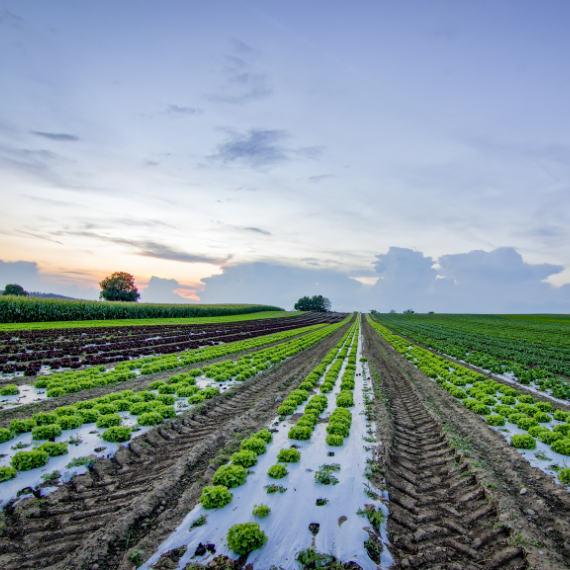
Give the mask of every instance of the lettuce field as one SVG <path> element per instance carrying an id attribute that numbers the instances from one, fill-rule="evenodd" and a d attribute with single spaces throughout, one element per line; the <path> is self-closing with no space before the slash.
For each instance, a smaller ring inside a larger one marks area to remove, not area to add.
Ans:
<path id="1" fill-rule="evenodd" d="M 550 569 L 570 567 L 570 318 L 563 316 L 531 316 L 302 313 L 285 313 L 272 307 L 204 315 L 116 315 L 130 321 L 84 321 L 49 323 L 54 308 L 42 322 L 35 304 L 25 325 L 5 319 L 0 338 L 0 569 L 107 570 L 156 569 L 341 570 L 413 569 L 430 570 Z"/>

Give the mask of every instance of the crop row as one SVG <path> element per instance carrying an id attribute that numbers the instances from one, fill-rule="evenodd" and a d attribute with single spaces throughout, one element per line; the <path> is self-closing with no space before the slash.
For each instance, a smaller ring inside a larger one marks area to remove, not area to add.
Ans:
<path id="1" fill-rule="evenodd" d="M 500 325 L 490 324 L 499 319 L 465 316 L 438 315 L 436 320 L 431 316 L 383 314 L 376 313 L 373 318 L 386 325 L 396 332 L 434 350 L 496 373 L 512 372 L 520 382 L 528 385 L 533 381 L 539 386 L 552 389 L 555 397 L 570 398 L 570 387 L 565 380 L 555 378 L 557 374 L 570 376 L 570 330 L 567 325 L 555 323 L 523 323 L 502 318 Z"/>
<path id="2" fill-rule="evenodd" d="M 35 322 L 101 320 L 116 319 L 176 318 L 191 317 L 204 317 L 243 314 L 274 310 L 284 310 L 278 307 L 261 305 L 235 304 L 218 305 L 158 304 L 123 302 L 105 302 L 50 299 L 16 296 L 1 296 L 0 301 L 0 323 L 24 323 Z"/>
<path id="3" fill-rule="evenodd" d="M 321 325 L 306 327 L 246 340 L 196 350 L 173 355 L 146 358 L 133 361 L 127 361 L 117 365 L 114 369 L 108 370 L 103 366 L 76 371 L 70 371 L 39 377 L 34 384 L 38 388 L 47 388 L 47 397 L 55 397 L 88 389 L 124 382 L 136 378 L 135 370 L 140 370 L 141 374 L 147 375 L 167 370 L 172 370 L 252 349 L 285 340 L 291 337 L 328 327 Z M 260 370 L 264 366 L 270 365 L 260 364 Z"/>
<path id="4" fill-rule="evenodd" d="M 299 315 L 299 311 L 279 311 L 269 310 L 254 313 L 207 317 L 128 319 L 116 319 L 81 321 L 57 321 L 33 323 L 0 323 L 0 331 L 10 331 L 14 332 L 23 331 L 36 331 L 41 332 L 45 330 L 72 329 L 80 328 L 86 330 L 100 328 L 122 326 L 120 327 L 167 325 L 194 325 L 236 322 L 265 319 L 290 317 Z"/>
<path id="5" fill-rule="evenodd" d="M 512 435 L 511 446 L 521 449 L 536 449 L 536 438 L 541 442 L 551 446 L 552 451 L 564 455 L 570 455 L 570 413 L 560 410 L 555 410 L 549 402 L 535 401 L 532 396 L 523 394 L 512 388 L 499 383 L 422 348 L 410 345 L 408 341 L 394 334 L 388 329 L 369 319 L 370 323 L 380 336 L 405 358 L 411 362 L 428 377 L 433 379 L 469 410 L 484 417 L 490 426 L 505 426 L 508 422 L 527 433 Z M 570 480 L 570 469 L 566 468 L 559 473 L 560 480 Z M 552 424 L 552 429 L 546 426 Z"/>
<path id="6" fill-rule="evenodd" d="M 292 356 L 313 345 L 343 326 L 344 322 L 319 329 L 299 338 L 240 357 L 236 362 L 231 361 L 219 363 L 199 369 L 192 369 L 189 373 L 172 376 L 166 381 L 157 381 L 150 384 L 149 389 L 158 392 L 144 391 L 136 393 L 126 390 L 79 402 L 72 406 L 60 406 L 50 413 L 39 412 L 28 419 L 14 419 L 8 428 L 0 428 L 0 444 L 9 441 L 19 434 L 31 432 L 33 440 L 52 440 L 30 451 L 18 451 L 12 458 L 12 467 L 0 466 L 0 481 L 10 479 L 16 475 L 16 470 L 26 470 L 45 465 L 50 456 L 67 454 L 67 443 L 53 441 L 62 435 L 62 431 L 76 429 L 85 424 L 95 424 L 99 428 L 107 428 L 101 437 L 105 440 L 116 443 L 130 440 L 133 429 L 124 425 L 120 412 L 127 412 L 137 417 L 138 425 L 143 426 L 157 425 L 165 419 L 174 417 L 177 413 L 173 405 L 177 399 L 185 399 L 186 404 L 197 404 L 220 393 L 220 389 L 216 387 L 199 388 L 196 384 L 196 378 L 203 375 L 218 378 L 218 373 L 224 371 L 223 380 L 244 380 Z"/>
<path id="7" fill-rule="evenodd" d="M 356 324 L 283 403 L 279 411 L 281 417 L 271 426 L 286 425 L 285 417 L 294 414 L 300 405 L 304 405 L 303 415 L 289 431 L 283 432 L 274 427 L 262 430 L 241 443 L 239 451 L 233 454 L 230 463 L 219 467 L 213 476 L 212 484 L 203 489 L 200 502 L 147 562 L 142 565 L 142 569 L 161 567 L 172 553 L 177 553 L 175 563 L 186 568 L 216 568 L 232 564 L 225 554 L 231 557 L 244 556 L 256 551 L 247 561 L 249 566 L 264 568 L 281 566 L 287 559 L 286 567 L 293 567 L 295 561 L 303 568 L 344 568 L 343 559 L 358 556 L 363 568 L 389 567 L 389 556 L 384 557 L 380 525 L 385 519 L 380 505 L 366 504 L 362 509 L 362 502 L 380 501 L 380 497 L 370 487 L 361 467 L 365 462 L 370 466 L 370 448 L 360 445 L 360 439 L 370 418 L 369 407 L 352 416 L 348 409 L 337 404 L 335 411 L 327 417 L 320 417 L 337 395 L 316 394 L 307 402 L 309 395 L 332 370 L 336 370 L 335 385 L 341 376 L 346 380 L 351 378 L 335 365 L 337 361 L 352 366 L 352 380 L 355 376 L 358 345 L 358 328 Z M 332 430 L 341 432 L 340 439 L 348 437 L 352 426 L 350 445 L 331 445 L 328 440 Z M 328 551 L 331 543 L 336 544 L 335 555 L 318 552 L 319 546 L 325 546 Z M 309 437 L 296 437 L 294 430 L 299 427 L 309 431 Z M 323 456 L 335 456 L 337 463 L 321 464 Z M 354 516 L 367 518 L 366 525 L 355 521 Z M 293 487 L 294 495 L 287 494 L 288 488 Z M 211 553 L 220 555 L 211 560 Z M 236 494 L 233 489 L 243 486 Z"/>
<path id="8" fill-rule="evenodd" d="M 337 322 L 343 319 L 342 315 L 325 315 L 312 313 L 288 318 L 265 319 L 244 322 L 202 325 L 172 325 L 133 327 L 114 327 L 95 329 L 70 329 L 66 330 L 5 332 L 0 334 L 0 373 L 24 372 L 25 376 L 36 376 L 42 368 L 53 370 L 64 368 L 76 369 L 88 365 L 99 365 L 158 354 L 170 354 L 203 346 L 232 342 L 324 322 Z"/>

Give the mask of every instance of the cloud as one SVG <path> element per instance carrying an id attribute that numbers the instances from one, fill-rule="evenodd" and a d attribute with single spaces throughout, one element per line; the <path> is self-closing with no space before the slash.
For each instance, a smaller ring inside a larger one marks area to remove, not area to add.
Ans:
<path id="1" fill-rule="evenodd" d="M 247 227 L 249 228 L 244 228 L 245 230 L 250 231 L 256 232 L 261 234 L 269 236 L 272 235 L 270 232 L 254 227 Z"/>
<path id="2" fill-rule="evenodd" d="M 149 166 L 157 166 L 161 163 L 160 162 L 149 160 L 145 160 L 144 163 Z"/>
<path id="3" fill-rule="evenodd" d="M 168 279 L 152 276 L 147 287 L 141 290 L 141 302 L 150 303 L 188 303 L 189 301 L 173 291 L 181 288 L 178 281 L 174 279 Z"/>
<path id="4" fill-rule="evenodd" d="M 286 160 L 287 156 L 286 149 L 281 143 L 288 136 L 285 130 L 269 130 L 251 129 L 245 134 L 239 134 L 235 133 L 231 134 L 228 141 L 218 146 L 218 153 L 210 158 L 218 159 L 225 163 L 229 163 L 239 161 L 247 162 L 254 166 L 264 166 Z"/>
<path id="5" fill-rule="evenodd" d="M 324 175 L 319 175 L 308 177 L 306 180 L 311 183 L 319 183 L 327 179 L 333 178 L 335 176 L 331 174 L 326 174 Z"/>
<path id="6" fill-rule="evenodd" d="M 62 275 L 52 275 L 40 273 L 37 262 L 22 261 L 8 262 L 0 260 L 0 290 L 3 290 L 6 284 L 18 284 L 28 291 L 60 294 L 79 299 L 88 299 L 97 300 L 100 291 L 94 287 L 82 288 L 70 281 L 66 274 L 72 272 L 62 272 Z"/>
<path id="7" fill-rule="evenodd" d="M 200 114 L 203 112 L 202 109 L 191 107 L 185 107 L 172 104 L 169 104 L 167 107 L 165 112 L 168 114 L 183 114 L 189 115 L 196 114 Z"/>
<path id="8" fill-rule="evenodd" d="M 52 235 L 65 236 L 72 235 L 82 237 L 96 238 L 103 241 L 131 247 L 135 249 L 135 254 L 141 256 L 187 263 L 202 263 L 219 264 L 227 261 L 228 258 L 223 259 L 193 254 L 150 240 L 144 240 L 128 239 L 119 237 L 107 236 L 87 231 L 60 231 L 51 233 Z"/>
<path id="9" fill-rule="evenodd" d="M 258 54 L 257 50 L 238 40 L 233 40 L 231 54 L 225 56 L 223 74 L 225 81 L 219 93 L 205 95 L 206 99 L 215 102 L 234 104 L 244 104 L 254 100 L 266 98 L 271 95 L 273 91 L 266 74 L 255 70 L 255 60 Z"/>
<path id="10" fill-rule="evenodd" d="M 333 309 L 341 311 L 354 309 L 362 285 L 337 271 L 275 265 L 259 262 L 222 268 L 224 273 L 202 280 L 206 286 L 200 296 L 201 303 L 216 303 L 220 302 L 233 303 L 256 303 L 269 304 L 291 309 L 298 299 L 305 295 L 321 294 L 331 299 Z"/>
<path id="11" fill-rule="evenodd" d="M 23 18 L 7 10 L 8 9 L 0 8 L 0 25 L 7 25 L 14 28 L 21 28 L 21 24 L 25 21 Z"/>
<path id="12" fill-rule="evenodd" d="M 61 141 L 77 141 L 81 140 L 77 136 L 63 133 L 54 133 L 35 131 L 30 131 L 34 134 L 38 136 L 52 140 Z"/>
<path id="13" fill-rule="evenodd" d="M 377 255 L 374 264 L 377 278 L 357 276 L 353 278 L 339 271 L 319 268 L 306 268 L 260 263 L 243 264 L 223 268 L 223 273 L 203 280 L 205 285 L 200 302 L 210 303 L 233 302 L 259 302 L 291 308 L 297 299 L 305 295 L 322 294 L 330 298 L 335 310 L 344 311 L 377 309 L 383 313 L 393 309 L 399 312 L 411 308 L 418 312 L 481 313 L 570 313 L 570 284 L 557 289 L 544 280 L 563 269 L 559 265 L 526 263 L 514 248 L 499 248 L 488 252 L 477 250 L 462 254 L 445 255 L 436 260 L 420 252 L 405 248 L 391 247 L 386 253 Z"/>

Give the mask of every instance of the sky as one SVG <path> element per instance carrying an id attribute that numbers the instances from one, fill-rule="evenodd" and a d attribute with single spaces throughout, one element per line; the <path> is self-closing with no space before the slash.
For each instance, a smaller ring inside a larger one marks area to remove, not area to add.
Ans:
<path id="1" fill-rule="evenodd" d="M 30 291 L 52 292 L 88 300 L 98 298 L 98 282 L 115 270 L 134 274 L 144 302 L 261 302 L 290 308 L 301 295 L 324 294 L 336 310 L 404 310 L 462 312 L 570 312 L 570 33 L 570 5 L 566 0 L 394 1 L 363 0 L 357 4 L 334 0 L 268 2 L 259 0 L 70 2 L 57 0 L 0 0 L 0 204 L 0 285 L 17 282 Z"/>

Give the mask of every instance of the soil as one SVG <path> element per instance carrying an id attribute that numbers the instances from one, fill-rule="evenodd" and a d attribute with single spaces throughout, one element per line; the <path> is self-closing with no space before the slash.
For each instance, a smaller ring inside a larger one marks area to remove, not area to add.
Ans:
<path id="1" fill-rule="evenodd" d="M 570 568 L 570 494 L 545 474 L 534 468 L 479 416 L 468 411 L 450 395 L 403 358 L 363 320 L 364 353 L 368 358 L 379 389 L 377 430 L 384 443 L 379 450 L 379 464 L 384 470 L 386 487 L 390 497 L 388 527 L 392 543 L 389 548 L 399 568 L 466 570 L 498 568 L 548 570 Z"/>
<path id="2" fill-rule="evenodd" d="M 119 569 L 130 570 L 135 567 L 132 556 L 137 551 L 144 551 L 138 558 L 139 563 L 151 555 L 196 504 L 203 486 L 210 484 L 215 468 L 208 462 L 221 463 L 239 445 L 239 441 L 265 425 L 275 416 L 281 401 L 304 380 L 306 376 L 338 341 L 350 325 L 346 325 L 319 343 L 287 360 L 284 364 L 234 388 L 179 417 L 147 432 L 117 452 L 113 459 L 98 460 L 88 473 L 73 478 L 45 498 L 26 498 L 17 503 L 13 501 L 4 509 L 0 542 L 0 568 L 13 570 L 47 568 L 55 570 Z"/>

